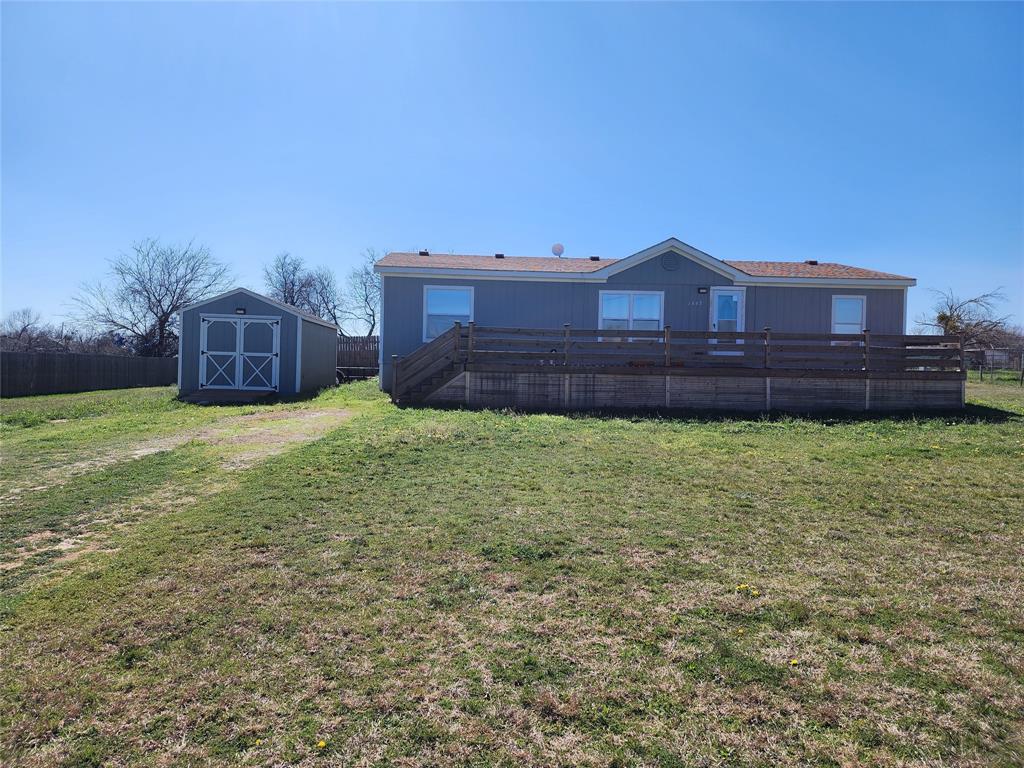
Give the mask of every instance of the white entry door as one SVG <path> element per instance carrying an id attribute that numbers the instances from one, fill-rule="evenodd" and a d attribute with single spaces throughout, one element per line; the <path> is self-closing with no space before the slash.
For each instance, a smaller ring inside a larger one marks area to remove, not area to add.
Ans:
<path id="1" fill-rule="evenodd" d="M 711 287 L 710 330 L 714 332 L 743 332 L 745 328 L 744 320 L 745 316 L 745 290 L 741 289 L 721 287 Z M 725 341 L 711 340 L 719 345 L 742 344 L 742 340 L 732 341 Z M 729 354 L 724 349 L 721 354 Z"/>
<path id="2" fill-rule="evenodd" d="M 201 388 L 209 389 L 278 390 L 279 366 L 280 319 L 271 317 L 242 317 L 218 315 L 201 315 L 199 366 Z"/>

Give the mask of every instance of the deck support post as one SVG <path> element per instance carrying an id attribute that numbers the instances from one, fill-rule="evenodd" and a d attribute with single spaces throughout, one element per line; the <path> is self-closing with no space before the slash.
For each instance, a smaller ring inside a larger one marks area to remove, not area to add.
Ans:
<path id="1" fill-rule="evenodd" d="M 869 330 L 865 328 L 863 331 L 863 360 L 864 380 L 865 402 L 864 407 L 865 411 L 870 411 L 871 406 L 870 399 L 870 379 L 869 375 L 870 365 L 870 335 Z"/>
<path id="2" fill-rule="evenodd" d="M 467 353 L 467 362 L 472 363 L 474 359 L 474 334 L 475 322 L 471 320 L 468 324 Z"/>
<path id="3" fill-rule="evenodd" d="M 764 336 L 764 348 L 763 367 L 767 370 L 770 366 L 770 327 L 766 326 L 763 330 Z"/>
<path id="4" fill-rule="evenodd" d="M 767 376 L 765 378 L 765 393 L 766 411 L 770 412 L 772 409 L 771 384 L 772 378 Z"/>
<path id="5" fill-rule="evenodd" d="M 570 343 L 570 323 L 566 323 L 563 325 L 564 339 L 564 354 L 563 365 L 567 366 L 569 365 Z"/>
<path id="6" fill-rule="evenodd" d="M 672 364 L 671 349 L 671 326 L 667 325 L 664 328 L 665 363 L 665 368 L 670 368 Z"/>

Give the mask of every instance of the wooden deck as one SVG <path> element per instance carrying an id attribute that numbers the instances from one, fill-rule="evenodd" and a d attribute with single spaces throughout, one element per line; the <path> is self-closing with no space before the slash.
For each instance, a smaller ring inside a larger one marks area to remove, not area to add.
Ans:
<path id="1" fill-rule="evenodd" d="M 953 337 L 905 335 L 776 333 L 768 329 L 758 333 L 714 333 L 691 331 L 615 331 L 591 329 L 528 329 L 485 327 L 458 325 L 406 357 L 392 359 L 391 397 L 398 403 L 457 404 L 480 407 L 511 407 L 542 410 L 631 409 L 650 410 L 693 409 L 806 412 L 839 410 L 884 411 L 963 408 L 965 367 L 960 339 Z"/>

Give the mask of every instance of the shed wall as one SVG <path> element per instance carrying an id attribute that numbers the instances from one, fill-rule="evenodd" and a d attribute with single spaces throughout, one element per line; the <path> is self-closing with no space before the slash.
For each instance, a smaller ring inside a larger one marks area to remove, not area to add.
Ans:
<path id="1" fill-rule="evenodd" d="M 337 380 L 337 332 L 333 329 L 302 319 L 300 391 L 305 392 L 314 391 L 335 385 Z"/>

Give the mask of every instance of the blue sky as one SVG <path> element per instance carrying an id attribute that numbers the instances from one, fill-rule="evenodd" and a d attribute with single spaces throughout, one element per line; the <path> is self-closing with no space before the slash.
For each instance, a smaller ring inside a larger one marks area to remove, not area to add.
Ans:
<path id="1" fill-rule="evenodd" d="M 911 318 L 930 304 L 929 288 L 952 288 L 965 295 L 1004 286 L 1010 310 L 1024 323 L 1024 4 L 677 4 L 454 5 L 436 4 L 2 4 L 2 311 L 29 305 L 52 317 L 64 314 L 79 282 L 103 276 L 107 259 L 142 237 L 200 241 L 233 266 L 239 283 L 259 289 L 261 265 L 282 249 L 344 272 L 364 248 L 546 255 L 554 241 L 565 242 L 567 255 L 621 257 L 673 235 L 722 259 L 831 260 L 913 275 Z"/>

